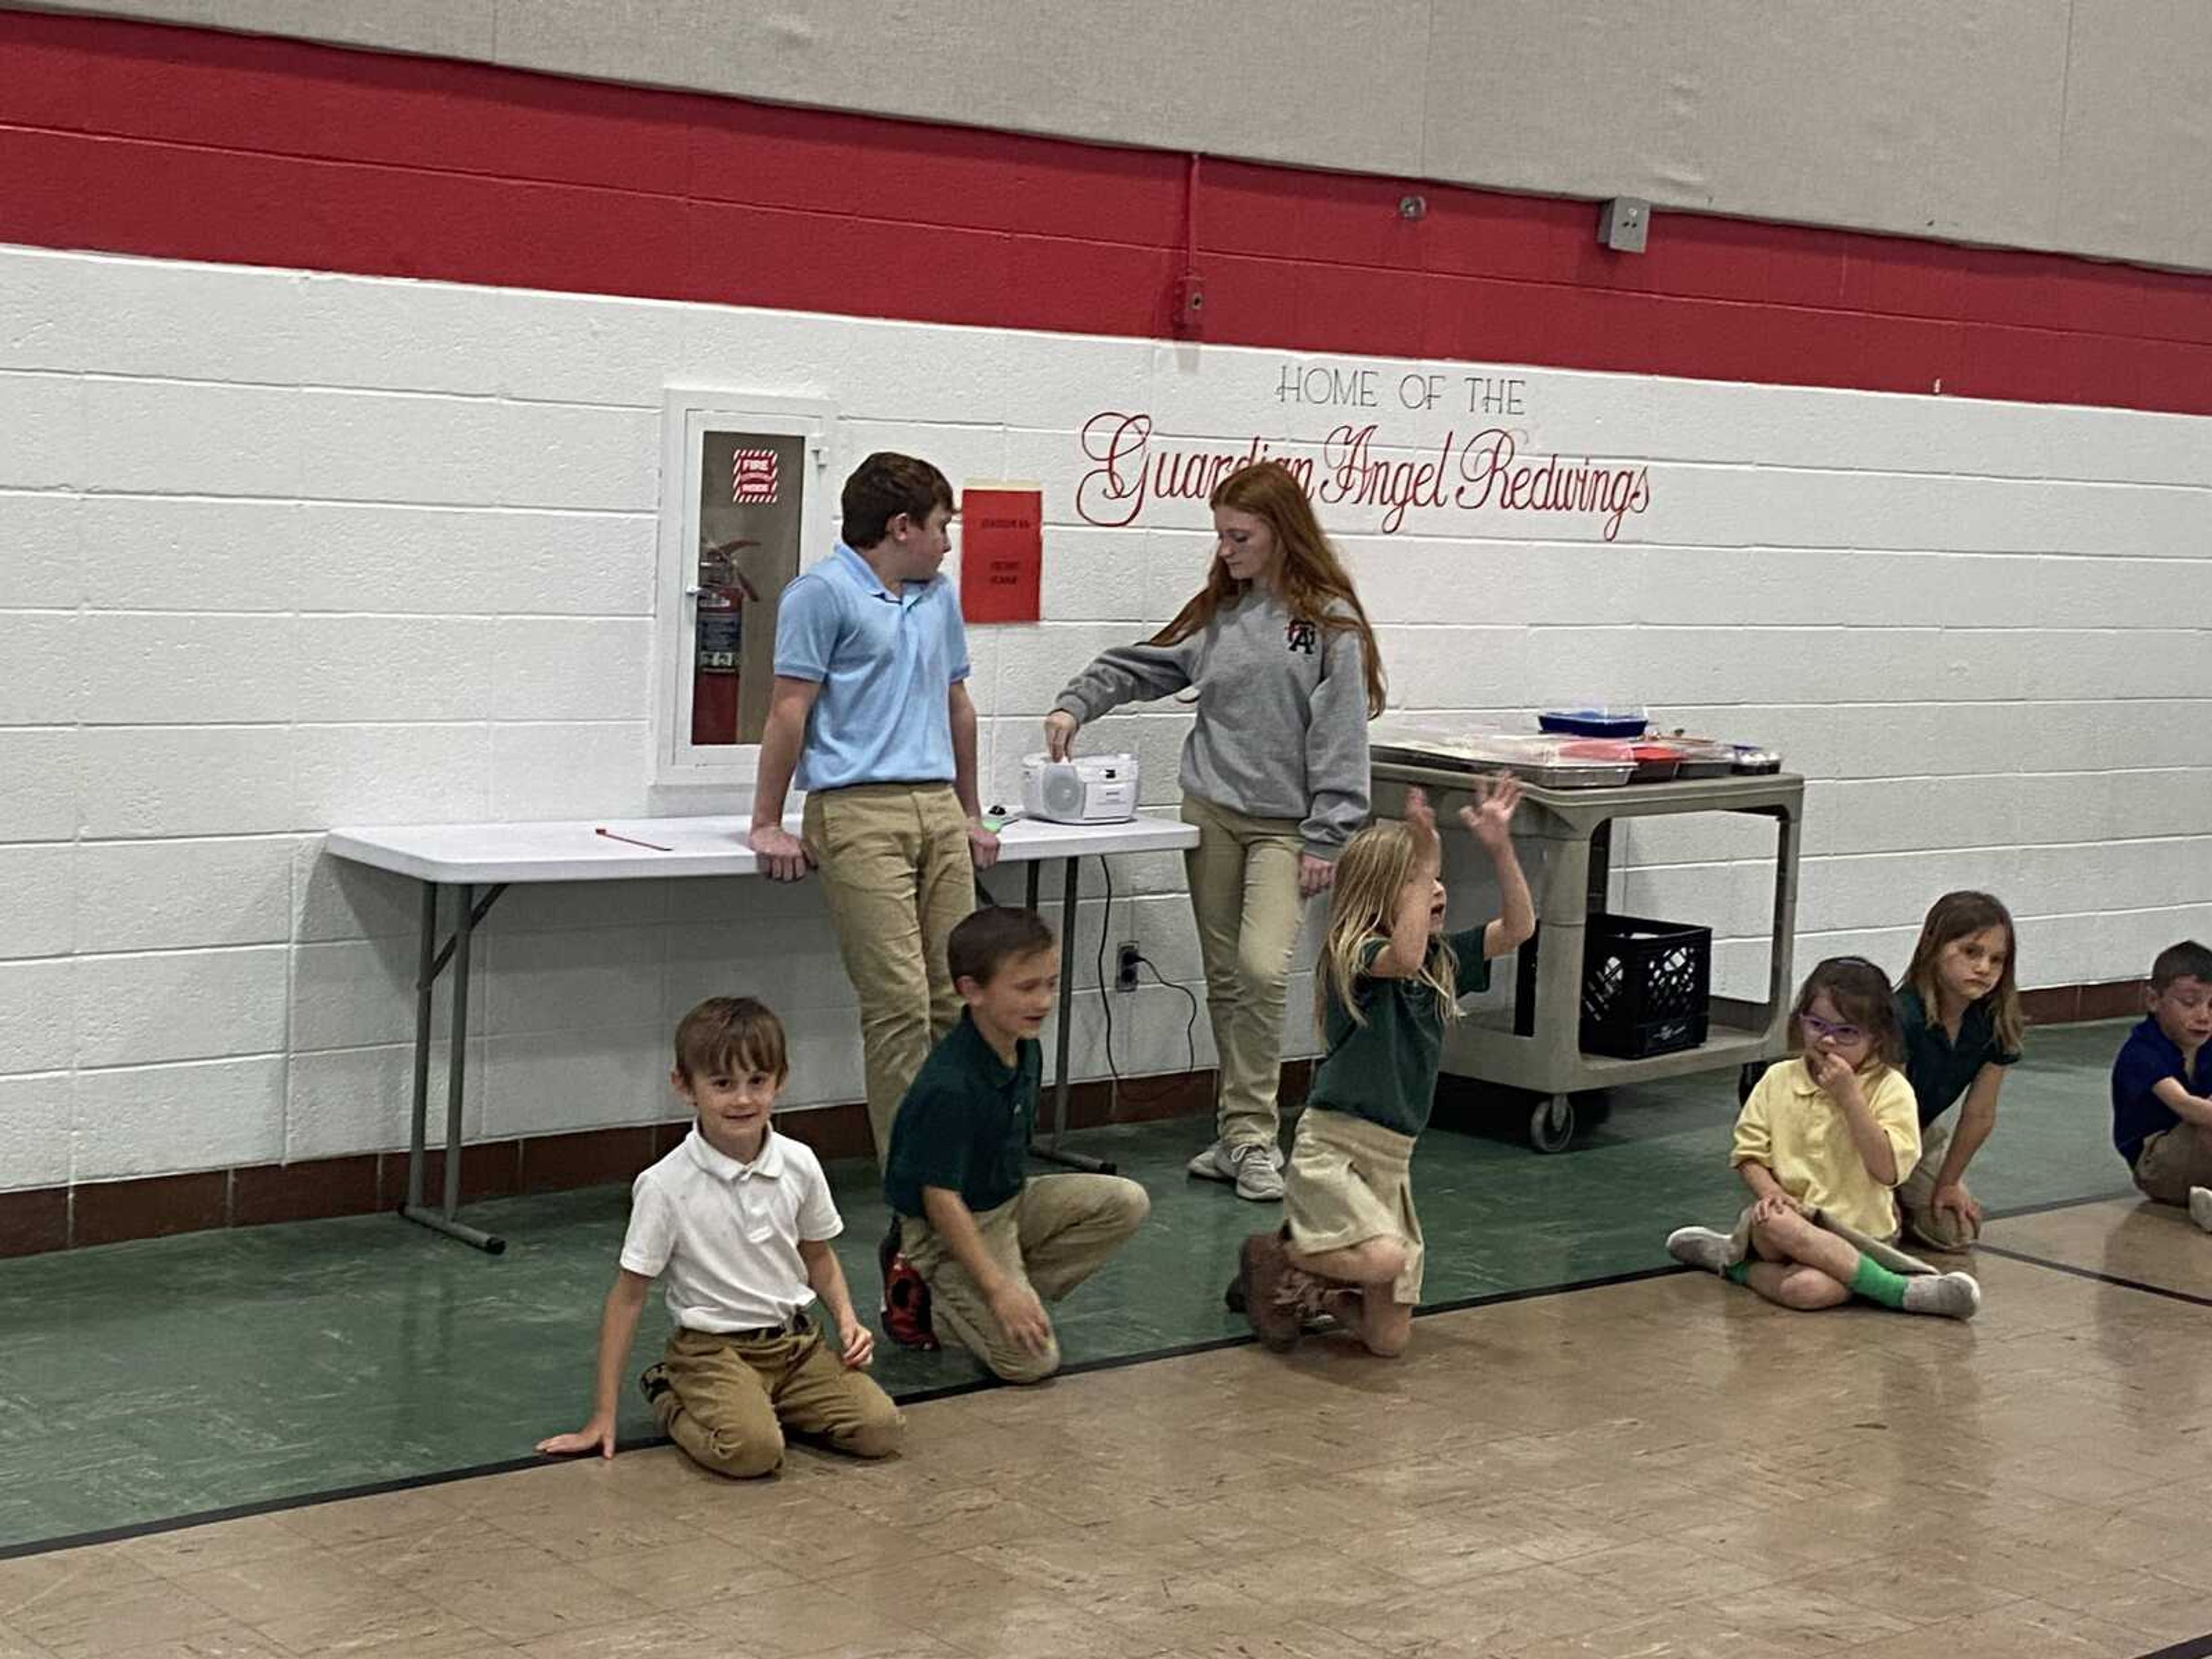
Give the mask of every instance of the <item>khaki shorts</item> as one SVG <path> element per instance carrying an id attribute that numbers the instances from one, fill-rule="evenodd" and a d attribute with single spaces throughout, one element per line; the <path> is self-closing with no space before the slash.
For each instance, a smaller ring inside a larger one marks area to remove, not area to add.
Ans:
<path id="1" fill-rule="evenodd" d="M 1417 1304 L 1423 1284 L 1424 1241 L 1410 1184 L 1410 1162 L 1414 1139 L 1346 1113 L 1310 1108 L 1300 1116 L 1286 1170 L 1285 1215 L 1291 1244 L 1306 1254 L 1350 1248 L 1375 1237 L 1396 1237 L 1406 1243 L 1407 1266 L 1392 1286 L 1394 1301 Z"/>
<path id="2" fill-rule="evenodd" d="M 1923 1158 L 1895 1192 L 1895 1200 L 1910 1235 L 1931 1249 L 1948 1252 L 1965 1252 L 1979 1237 L 1979 1225 L 1950 1212 L 1934 1210 L 1931 1201 L 1948 1150 L 1951 1132 L 1950 1125 L 1938 1121 L 1923 1130 Z"/>

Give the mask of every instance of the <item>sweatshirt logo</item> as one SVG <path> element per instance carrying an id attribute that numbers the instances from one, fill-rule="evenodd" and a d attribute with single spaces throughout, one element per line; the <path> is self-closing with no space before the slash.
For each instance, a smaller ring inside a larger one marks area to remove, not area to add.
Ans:
<path id="1" fill-rule="evenodd" d="M 1287 650 L 1313 655 L 1316 651 L 1318 630 L 1312 622 L 1293 617 L 1287 624 L 1285 633 Z"/>

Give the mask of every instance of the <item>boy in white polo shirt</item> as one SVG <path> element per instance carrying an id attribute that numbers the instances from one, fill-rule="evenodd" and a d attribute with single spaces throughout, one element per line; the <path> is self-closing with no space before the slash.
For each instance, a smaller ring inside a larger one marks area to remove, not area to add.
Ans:
<path id="1" fill-rule="evenodd" d="M 605 1299 L 599 1344 L 593 1413 L 582 1430 L 540 1441 L 538 1450 L 555 1454 L 616 1450 L 617 1394 L 650 1285 L 664 1273 L 673 1329 L 663 1358 L 639 1379 L 662 1431 L 698 1464 L 740 1479 L 772 1474 L 782 1462 L 785 1429 L 822 1438 L 838 1450 L 876 1459 L 897 1449 L 904 1423 L 890 1399 L 866 1375 L 873 1339 L 855 1315 L 840 1265 L 828 1242 L 843 1229 L 817 1158 L 805 1145 L 773 1132 L 769 1113 L 788 1073 L 785 1035 L 777 1017 L 752 998 L 714 998 L 695 1008 L 677 1028 L 672 1086 L 698 1115 L 685 1141 L 638 1176 L 617 1281 Z M 820 1309 L 836 1325 L 836 1346 L 826 1342 Z"/>

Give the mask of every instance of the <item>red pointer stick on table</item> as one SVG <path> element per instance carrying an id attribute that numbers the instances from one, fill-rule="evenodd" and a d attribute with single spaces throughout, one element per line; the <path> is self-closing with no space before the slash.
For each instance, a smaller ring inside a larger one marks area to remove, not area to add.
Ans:
<path id="1" fill-rule="evenodd" d="M 619 835 L 603 827 L 595 827 L 595 834 L 603 837 L 652 850 L 672 851 L 672 848 Z"/>

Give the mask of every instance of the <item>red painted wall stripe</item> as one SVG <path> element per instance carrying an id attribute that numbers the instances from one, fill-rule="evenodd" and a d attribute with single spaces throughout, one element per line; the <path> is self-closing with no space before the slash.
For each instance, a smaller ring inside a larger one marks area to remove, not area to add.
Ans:
<path id="1" fill-rule="evenodd" d="M 812 111 L 161 26 L 0 10 L 0 242 L 955 323 L 1145 337 L 1166 332 L 1170 286 L 1184 264 L 1185 160 L 1178 155 Z M 1660 214 L 1645 256 L 1615 256 L 1595 244 L 1591 204 L 1269 166 L 1207 161 L 1195 204 L 1208 339 L 1305 351 L 1426 356 L 1790 384 L 2212 413 L 2212 276 L 1753 222 Z M 1395 204 L 1408 187 L 1429 198 L 1425 220 L 1401 221 Z"/>

